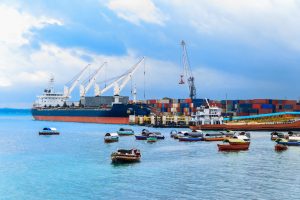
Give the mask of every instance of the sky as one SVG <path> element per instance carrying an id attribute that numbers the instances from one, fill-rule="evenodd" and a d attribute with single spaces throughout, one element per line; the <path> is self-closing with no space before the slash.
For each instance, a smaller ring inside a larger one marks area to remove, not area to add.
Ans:
<path id="1" fill-rule="evenodd" d="M 189 98 L 188 84 L 179 85 L 180 75 L 184 74 L 181 62 L 182 50 L 180 45 L 181 39 L 186 42 L 190 65 L 195 81 L 198 98 L 223 99 L 245 99 L 262 98 L 285 99 L 300 99 L 299 77 L 300 69 L 300 2 L 295 0 L 184 0 L 88 0 L 84 1 L 78 0 L 41 1 L 37 0 L 18 1 L 12 0 L 0 0 L 0 107 L 29 107 L 48 85 L 51 76 L 55 77 L 55 91 L 63 91 L 63 86 L 88 64 L 92 64 L 85 78 L 105 62 L 108 62 L 96 79 L 103 89 L 108 79 L 122 74 L 145 56 L 145 60 L 120 94 L 130 96 L 131 87 L 136 86 L 138 99 L 159 99 L 164 97 L 177 98 Z M 79 97 L 79 90 L 77 86 L 72 93 L 72 100 L 76 101 Z M 113 95 L 112 89 L 103 95 Z M 90 90 L 89 95 L 93 95 L 93 89 Z"/>

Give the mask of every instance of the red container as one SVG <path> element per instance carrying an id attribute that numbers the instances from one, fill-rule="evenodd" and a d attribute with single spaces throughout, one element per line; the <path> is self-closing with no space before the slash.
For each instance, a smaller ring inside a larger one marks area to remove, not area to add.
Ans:
<path id="1" fill-rule="evenodd" d="M 258 103 L 252 105 L 253 110 L 254 109 L 260 109 L 261 108 L 261 104 L 256 104 Z"/>
<path id="2" fill-rule="evenodd" d="M 254 99 L 250 101 L 254 104 L 268 104 L 269 102 L 269 100 L 267 99 Z"/>
<path id="3" fill-rule="evenodd" d="M 185 99 L 185 103 L 192 103 L 192 99 L 188 98 L 189 99 Z"/>

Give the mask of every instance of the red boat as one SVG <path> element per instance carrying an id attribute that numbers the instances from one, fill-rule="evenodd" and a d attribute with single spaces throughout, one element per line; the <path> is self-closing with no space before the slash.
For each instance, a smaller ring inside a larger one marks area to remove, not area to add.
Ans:
<path id="1" fill-rule="evenodd" d="M 218 144 L 218 147 L 219 151 L 233 151 L 248 150 L 250 145 L 249 143 L 244 143 L 246 144 L 241 143 L 239 144 Z"/>
<path id="2" fill-rule="evenodd" d="M 275 151 L 283 151 L 288 149 L 289 148 L 285 145 L 281 144 L 276 144 L 275 147 Z"/>

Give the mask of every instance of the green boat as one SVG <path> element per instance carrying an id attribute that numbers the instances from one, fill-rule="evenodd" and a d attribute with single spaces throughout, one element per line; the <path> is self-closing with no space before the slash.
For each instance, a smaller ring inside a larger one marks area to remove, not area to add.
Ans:
<path id="1" fill-rule="evenodd" d="M 121 136 L 127 136 L 134 135 L 134 131 L 131 129 L 120 128 L 118 132 L 117 130 L 118 135 Z"/>
<path id="2" fill-rule="evenodd" d="M 152 143 L 157 141 L 157 139 L 156 135 L 152 134 L 150 134 L 147 138 L 147 142 Z"/>

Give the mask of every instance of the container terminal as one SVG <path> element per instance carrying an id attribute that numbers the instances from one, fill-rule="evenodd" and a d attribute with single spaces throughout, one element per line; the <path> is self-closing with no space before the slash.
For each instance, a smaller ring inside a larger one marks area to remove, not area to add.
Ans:
<path id="1" fill-rule="evenodd" d="M 136 100 L 136 88 L 131 88 L 133 98 L 130 100 L 128 96 L 120 96 L 121 92 L 141 65 L 145 64 L 145 57 L 141 59 L 124 73 L 116 77 L 110 79 L 112 81 L 101 90 L 96 78 L 107 63 L 105 62 L 84 80 L 82 80 L 91 65 L 86 65 L 74 78 L 65 85 L 63 92 L 56 92 L 53 85 L 54 81 L 53 76 L 50 80 L 49 88 L 45 89 L 43 94 L 37 97 L 32 109 L 32 114 L 35 120 L 99 123 L 118 124 L 133 124 L 157 127 L 186 127 L 204 129 L 240 129 L 235 126 L 223 126 L 233 123 L 241 128 L 246 129 L 251 126 L 244 126 L 255 122 L 258 127 L 262 127 L 267 123 L 280 123 L 275 127 L 282 130 L 285 123 L 291 124 L 299 120 L 300 102 L 295 100 L 277 99 L 258 99 L 236 100 L 214 100 L 197 98 L 196 94 L 195 79 L 190 66 L 187 53 L 186 44 L 182 40 L 182 59 L 183 73 L 180 77 L 179 85 L 183 85 L 187 83 L 189 91 L 189 98 L 179 99 L 170 98 L 142 100 Z M 76 86 L 79 86 L 80 94 L 80 100 L 76 102 L 70 101 L 72 93 Z M 104 96 L 104 93 L 113 88 L 113 96 Z M 94 86 L 94 96 L 87 95 L 92 86 Z M 294 130 L 300 128 L 300 124 L 298 125 L 293 124 L 289 127 Z M 259 129 L 255 125 L 254 129 Z M 272 130 L 269 126 L 265 127 Z"/>

